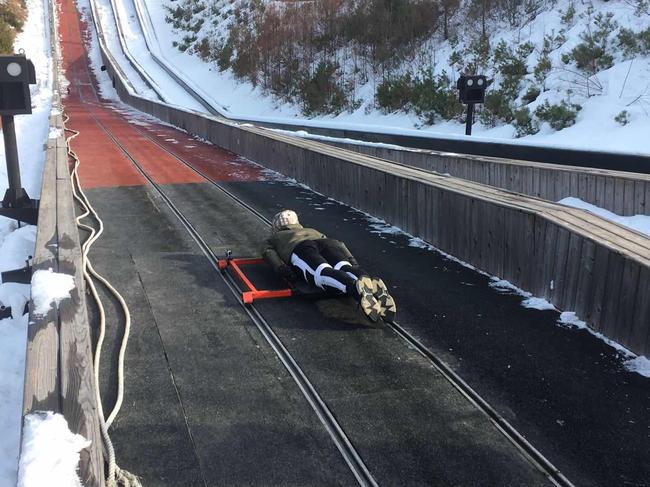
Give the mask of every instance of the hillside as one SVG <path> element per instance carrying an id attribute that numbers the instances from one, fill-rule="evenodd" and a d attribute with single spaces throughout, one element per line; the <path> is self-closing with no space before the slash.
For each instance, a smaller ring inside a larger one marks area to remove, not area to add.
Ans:
<path id="1" fill-rule="evenodd" d="M 255 0 L 167 0 L 165 15 L 175 48 L 211 66 L 215 81 L 249 89 L 248 99 L 228 99 L 232 112 L 256 110 L 260 113 L 324 118 L 345 123 L 413 128 L 444 134 L 462 134 L 463 107 L 457 102 L 456 81 L 460 74 L 484 74 L 493 80 L 484 106 L 477 111 L 475 134 L 490 138 L 518 138 L 525 142 L 648 153 L 644 138 L 650 126 L 649 108 L 650 68 L 650 9 L 647 0 L 582 1 L 450 0 L 435 2 L 428 0 L 326 0 L 283 2 Z"/>

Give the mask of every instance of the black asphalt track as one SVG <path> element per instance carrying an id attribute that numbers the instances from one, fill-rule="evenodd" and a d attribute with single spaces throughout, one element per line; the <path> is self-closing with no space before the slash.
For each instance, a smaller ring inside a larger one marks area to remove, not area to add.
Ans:
<path id="1" fill-rule="evenodd" d="M 96 268 L 104 270 L 117 285 L 127 286 L 128 295 L 143 311 L 147 332 L 135 333 L 127 361 L 127 401 L 113 434 L 123 466 L 142 475 L 149 485 L 193 485 L 191 478 L 208 485 L 354 485 L 354 479 L 295 386 L 223 285 L 180 226 L 153 194 L 140 187 L 90 190 L 88 194 L 110 229 L 93 255 Z M 468 402 L 423 359 L 382 326 L 370 326 L 352 304 L 340 300 L 265 303 L 260 308 L 334 412 L 380 485 L 549 485 L 542 475 Z M 165 191 L 218 252 L 227 249 L 250 256 L 268 229 L 218 190 L 203 184 L 164 186 Z M 105 402 L 111 402 L 111 374 L 105 372 Z M 157 428 L 169 428 L 162 439 Z M 160 405 L 152 411 L 148 401 Z"/>
<path id="2" fill-rule="evenodd" d="M 280 181 L 228 184 L 229 189 L 268 217 L 283 208 L 295 208 L 306 226 L 316 227 L 328 235 L 345 241 L 368 272 L 383 276 L 398 302 L 398 321 L 449 364 L 577 485 L 604 486 L 650 486 L 650 380 L 623 368 L 624 358 L 617 351 L 586 331 L 557 325 L 558 312 L 527 309 L 521 306 L 522 298 L 514 294 L 504 294 L 491 287 L 489 278 L 433 251 L 418 247 L 418 243 L 357 211 L 326 198 L 298 185 Z M 283 304 L 276 302 L 276 309 L 281 311 Z"/>
<path id="3" fill-rule="evenodd" d="M 187 234 L 154 193 L 142 187 L 95 189 L 88 192 L 107 224 L 107 233 L 95 248 L 93 261 L 126 293 L 136 317 L 127 363 L 127 399 L 114 433 L 122 466 L 143 475 L 149 485 L 351 485 L 355 482 L 332 443 L 286 373 L 238 307 Z M 439 354 L 577 485 L 649 485 L 650 381 L 623 369 L 621 356 L 587 332 L 556 326 L 557 313 L 524 309 L 519 296 L 501 294 L 489 286 L 489 278 L 428 250 L 411 246 L 408 237 L 394 233 L 376 233 L 381 226 L 360 213 L 296 185 L 277 180 L 228 184 L 229 188 L 268 217 L 282 207 L 296 208 L 303 222 L 347 242 L 364 267 L 386 279 L 399 303 L 398 321 Z M 335 413 L 381 485 L 536 485 L 544 483 L 511 447 L 415 353 L 383 326 L 370 326 L 346 300 L 282 300 L 258 305 Z M 237 255 L 254 255 L 268 228 L 216 189 L 206 184 L 166 185 L 164 189 L 219 255 L 229 248 Z M 110 403 L 114 376 L 109 359 L 104 367 L 105 402 Z M 112 335 L 105 353 L 110 356 L 118 347 Z"/>
<path id="4" fill-rule="evenodd" d="M 334 445 L 285 370 L 252 327 L 242 311 L 193 242 L 159 199 L 144 187 L 87 190 L 87 194 L 102 216 L 108 230 L 91 253 L 95 267 L 113 282 L 124 294 L 134 315 L 126 366 L 126 396 L 124 405 L 112 431 L 119 463 L 124 468 L 142 477 L 145 486 L 288 485 L 354 485 L 354 479 Z M 105 409 L 114 402 L 115 358 L 121 331 L 109 328 L 104 355 L 102 386 Z M 115 317 L 115 309 L 110 307 L 109 318 Z M 229 215 L 221 214 L 224 224 Z"/>

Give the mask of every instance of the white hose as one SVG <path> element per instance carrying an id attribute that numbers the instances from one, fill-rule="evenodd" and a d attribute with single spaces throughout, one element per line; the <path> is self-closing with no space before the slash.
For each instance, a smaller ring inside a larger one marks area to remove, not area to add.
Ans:
<path id="1" fill-rule="evenodd" d="M 99 316 L 99 331 L 93 360 L 95 385 L 95 392 L 101 431 L 108 468 L 106 479 L 107 487 L 142 487 L 138 478 L 134 475 L 119 468 L 116 463 L 114 447 L 109 435 L 108 430 L 118 414 L 122 404 L 124 395 L 124 360 L 130 331 L 131 319 L 128 307 L 123 297 L 110 283 L 94 269 L 88 255 L 91 247 L 103 233 L 104 227 L 103 222 L 89 201 L 81 187 L 77 171 L 80 163 L 78 156 L 70 147 L 70 141 L 79 135 L 78 131 L 66 128 L 65 124 L 69 118 L 65 114 L 64 130 L 72 134 L 66 140 L 68 154 L 74 161 L 74 166 L 71 172 L 71 181 L 74 199 L 79 203 L 83 212 L 75 218 L 78 228 L 88 231 L 90 235 L 84 242 L 82 246 L 82 264 L 83 274 L 92 295 L 97 305 Z M 101 400 L 100 383 L 100 364 L 102 347 L 105 336 L 106 318 L 104 308 L 94 282 L 93 278 L 101 282 L 105 287 L 119 302 L 124 314 L 124 332 L 118 356 L 118 369 L 117 396 L 115 404 L 109 416 L 105 417 Z M 98 229 L 91 225 L 84 224 L 80 221 L 89 217 L 97 222 Z"/>

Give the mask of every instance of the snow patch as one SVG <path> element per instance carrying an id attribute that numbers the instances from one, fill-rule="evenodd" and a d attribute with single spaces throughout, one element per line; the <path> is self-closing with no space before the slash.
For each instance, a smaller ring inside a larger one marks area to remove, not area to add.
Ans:
<path id="1" fill-rule="evenodd" d="M 53 272 L 51 268 L 47 270 L 39 270 L 34 273 L 32 277 L 32 297 L 34 304 L 34 314 L 43 316 L 48 313 L 52 305 L 58 306 L 61 300 L 70 297 L 70 291 L 75 288 L 73 276 L 66 274 Z"/>
<path id="2" fill-rule="evenodd" d="M 91 443 L 82 436 L 71 432 L 65 419 L 62 415 L 48 411 L 32 413 L 26 416 L 23 433 L 22 452 L 19 469 L 18 487 L 40 487 L 48 485 L 60 487 L 83 487 L 78 475 L 79 453 L 82 449 L 89 447 Z"/>
<path id="3" fill-rule="evenodd" d="M 568 197 L 559 201 L 558 203 L 575 208 L 582 209 L 608 220 L 612 221 L 620 225 L 642 233 L 650 237 L 650 216 L 643 215 L 625 216 L 621 216 L 607 210 L 586 202 L 576 197 Z"/>

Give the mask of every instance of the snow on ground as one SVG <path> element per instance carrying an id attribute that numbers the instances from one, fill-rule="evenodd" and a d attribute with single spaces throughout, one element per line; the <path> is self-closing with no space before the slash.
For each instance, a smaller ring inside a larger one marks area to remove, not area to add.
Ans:
<path id="1" fill-rule="evenodd" d="M 17 487 L 41 487 L 45 486 L 68 487 L 82 487 L 77 471 L 80 457 L 79 452 L 90 445 L 90 441 L 86 440 L 83 436 L 71 432 L 65 419 L 62 415 L 49 412 L 38 412 L 26 416 L 19 476 Z"/>
<path id="2" fill-rule="evenodd" d="M 650 128 L 650 116 L 648 112 L 650 64 L 648 58 L 637 58 L 633 61 L 617 59 L 612 68 L 600 72 L 591 81 L 591 90 L 597 92 L 597 96 L 581 96 L 581 79 L 563 68 L 560 58 L 561 52 L 567 52 L 579 42 L 579 35 L 584 27 L 579 21 L 566 30 L 567 40 L 562 47 L 552 53 L 553 63 L 559 67 L 549 75 L 548 83 L 551 88 L 528 107 L 532 109 L 546 100 L 556 102 L 565 96 L 564 92 L 569 88 L 573 93 L 572 101 L 581 103 L 583 108 L 578 114 L 576 125 L 557 132 L 543 123 L 540 133 L 514 140 L 515 130 L 510 124 L 490 128 L 475 123 L 473 138 L 501 142 L 507 138 L 510 143 L 629 153 L 649 154 L 650 150 L 644 139 Z M 141 5 L 151 23 L 149 29 L 154 30 L 152 38 L 158 42 L 158 54 L 204 92 L 231 116 L 250 119 L 361 130 L 424 136 L 464 139 L 464 125 L 456 122 L 440 122 L 433 126 L 421 127 L 418 117 L 412 114 L 399 113 L 385 114 L 373 107 L 374 80 L 359 89 L 358 97 L 363 100 L 362 106 L 354 112 L 306 119 L 297 106 L 276 101 L 248 82 L 237 81 L 229 71 L 221 72 L 213 65 L 202 61 L 196 56 L 181 52 L 171 45 L 180 37 L 165 20 L 166 12 L 164 2 L 149 0 L 135 0 Z M 494 45 L 503 39 L 511 45 L 528 41 L 540 47 L 545 34 L 557 33 L 563 26 L 559 18 L 570 2 L 561 2 L 553 9 L 542 13 L 522 29 L 502 29 L 490 40 Z M 593 0 L 596 12 L 612 12 L 619 25 L 638 31 L 648 26 L 648 19 L 635 15 L 633 6 L 624 1 L 608 2 Z M 453 48 L 447 43 L 440 43 L 436 48 L 436 72 L 454 73 L 454 68 L 446 63 Z M 624 126 L 614 121 L 614 117 L 624 110 L 628 111 L 630 122 Z M 585 11 L 588 4 L 575 3 L 576 16 Z M 537 60 L 537 53 L 532 53 L 528 61 L 530 71 Z M 133 0 L 117 0 L 124 3 Z"/>
<path id="3" fill-rule="evenodd" d="M 16 115 L 16 126 L 22 183 L 31 198 L 38 198 L 40 194 L 41 176 L 44 157 L 44 144 L 49 134 L 49 121 L 52 93 L 52 69 L 50 51 L 47 0 L 27 0 L 28 18 L 23 31 L 16 39 L 15 49 L 24 49 L 27 56 L 35 65 L 37 84 L 31 87 L 33 115 Z M 0 285 L 0 303 L 12 307 L 13 317 L 0 320 L 0 487 L 15 486 L 21 425 L 24 365 L 28 319 L 21 314 L 30 292 L 28 285 L 5 283 Z M 28 256 L 33 255 L 36 231 L 34 226 L 18 227 L 14 221 L 0 216 L 0 271 L 23 267 Z M 3 161 L 0 165 L 0 195 L 4 195 L 7 185 L 6 168 Z M 4 160 L 4 146 L 0 143 L 0 160 Z"/>
<path id="4" fill-rule="evenodd" d="M 650 237 L 650 216 L 643 215 L 625 216 L 621 216 L 607 210 L 586 202 L 576 197 L 568 197 L 559 201 L 560 204 L 572 207 L 586 210 L 596 215 L 626 227 L 633 229 Z"/>

